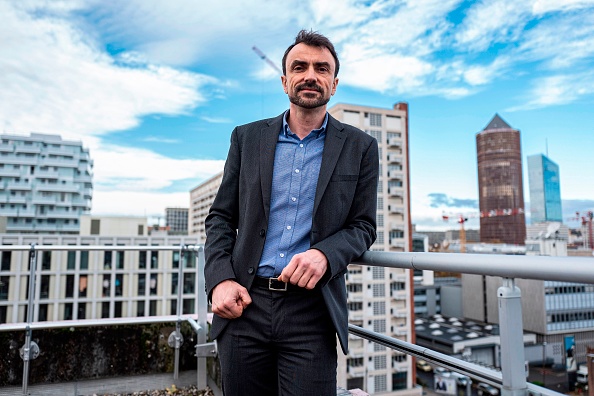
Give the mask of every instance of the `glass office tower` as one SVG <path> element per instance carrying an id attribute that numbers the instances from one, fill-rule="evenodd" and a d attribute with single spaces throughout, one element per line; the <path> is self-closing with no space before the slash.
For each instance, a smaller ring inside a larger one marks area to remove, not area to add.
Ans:
<path id="1" fill-rule="evenodd" d="M 530 200 L 531 222 L 535 223 L 551 221 L 555 221 L 562 222 L 562 213 L 560 187 L 559 168 L 557 164 L 544 155 L 539 154 L 528 156 L 528 172 L 529 178 Z"/>

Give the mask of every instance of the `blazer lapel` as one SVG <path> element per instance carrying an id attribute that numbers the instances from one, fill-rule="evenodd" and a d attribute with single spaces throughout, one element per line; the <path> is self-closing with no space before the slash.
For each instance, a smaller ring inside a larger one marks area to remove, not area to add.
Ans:
<path id="1" fill-rule="evenodd" d="M 314 202 L 313 215 L 315 214 L 325 190 L 329 182 L 345 142 L 346 137 L 343 126 L 329 114 L 329 119 L 328 121 L 321 166 L 317 184 Z"/>
<path id="2" fill-rule="evenodd" d="M 266 221 L 269 218 L 271 191 L 275 153 L 276 146 L 281 128 L 284 113 L 273 119 L 271 119 L 267 127 L 262 128 L 260 132 L 260 151 L 259 156 L 260 180 L 263 200 L 263 204 L 265 211 Z"/>

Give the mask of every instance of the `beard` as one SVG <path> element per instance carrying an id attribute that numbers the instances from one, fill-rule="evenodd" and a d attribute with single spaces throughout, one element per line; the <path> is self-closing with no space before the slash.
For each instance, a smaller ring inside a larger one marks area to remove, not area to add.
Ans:
<path id="1" fill-rule="evenodd" d="M 300 107 L 307 109 L 312 109 L 326 105 L 329 101 L 331 97 L 325 97 L 323 88 L 315 84 L 302 84 L 295 87 L 295 90 L 288 95 L 290 102 Z M 299 92 L 306 89 L 319 91 L 318 92 L 322 95 L 318 95 L 313 93 L 307 92 L 300 97 Z"/>

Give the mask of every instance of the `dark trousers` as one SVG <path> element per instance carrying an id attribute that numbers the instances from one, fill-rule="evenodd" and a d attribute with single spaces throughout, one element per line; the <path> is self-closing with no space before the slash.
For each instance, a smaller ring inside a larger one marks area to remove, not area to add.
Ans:
<path id="1" fill-rule="evenodd" d="M 330 319 L 320 291 L 271 291 L 259 286 L 254 286 L 250 292 L 253 303 L 244 311 L 242 316 L 231 321 L 217 340 L 223 380 L 223 391 L 226 396 L 336 396 L 336 375 L 337 361 L 335 329 Z"/>

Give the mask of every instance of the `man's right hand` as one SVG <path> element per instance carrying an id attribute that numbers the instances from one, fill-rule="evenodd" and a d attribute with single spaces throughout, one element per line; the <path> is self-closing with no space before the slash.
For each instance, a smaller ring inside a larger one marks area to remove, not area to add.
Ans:
<path id="1" fill-rule="evenodd" d="M 213 313 L 223 318 L 230 319 L 238 318 L 242 315 L 243 311 L 252 301 L 252 300 L 248 293 L 247 289 L 242 286 L 234 280 L 226 280 L 216 285 L 212 292 L 212 307 Z"/>

